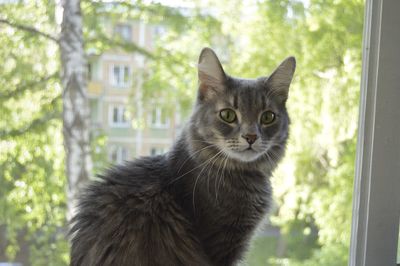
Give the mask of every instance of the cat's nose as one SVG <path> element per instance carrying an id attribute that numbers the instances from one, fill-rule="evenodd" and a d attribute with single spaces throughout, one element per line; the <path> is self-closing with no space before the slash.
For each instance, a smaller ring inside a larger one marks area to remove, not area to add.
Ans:
<path id="1" fill-rule="evenodd" d="M 243 138 L 246 139 L 246 140 L 250 145 L 254 143 L 257 139 L 258 138 L 257 134 L 245 134 L 247 135 L 242 135 Z"/>

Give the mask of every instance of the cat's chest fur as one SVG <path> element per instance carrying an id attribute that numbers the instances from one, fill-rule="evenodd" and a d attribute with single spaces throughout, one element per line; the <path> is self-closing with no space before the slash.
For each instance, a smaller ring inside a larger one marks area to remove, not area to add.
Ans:
<path id="1" fill-rule="evenodd" d="M 183 208 L 192 221 L 196 235 L 200 240 L 205 251 L 216 265 L 229 265 L 242 256 L 253 233 L 264 217 L 268 209 L 271 195 L 271 189 L 267 175 L 259 170 L 222 170 L 217 166 L 209 168 L 206 173 L 200 170 L 194 171 L 182 182 L 178 186 L 182 186 L 179 195 L 185 195 L 180 198 Z M 195 165 L 186 167 L 194 169 Z"/>
<path id="2" fill-rule="evenodd" d="M 262 220 L 267 212 L 271 195 L 269 183 L 266 178 L 258 183 L 249 185 L 249 184 L 244 185 L 240 179 L 245 178 L 253 179 L 258 173 L 248 173 L 248 175 L 233 175 L 230 180 L 210 191 L 209 197 L 201 199 L 195 200 L 195 205 L 200 207 L 193 209 L 196 227 L 199 229 L 199 237 L 206 243 L 210 243 L 210 246 L 214 247 L 213 242 L 221 244 L 226 247 L 237 245 L 237 248 L 245 245 L 255 229 Z"/>

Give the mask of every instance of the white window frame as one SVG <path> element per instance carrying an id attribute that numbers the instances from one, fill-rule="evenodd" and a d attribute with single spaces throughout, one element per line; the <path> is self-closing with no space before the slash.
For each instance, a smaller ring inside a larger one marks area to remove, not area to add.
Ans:
<path id="1" fill-rule="evenodd" d="M 150 149 L 149 155 L 150 154 L 152 156 L 160 155 L 166 153 L 167 149 L 166 147 L 154 146 L 153 145 Z M 152 152 L 155 151 L 154 153 Z"/>
<path id="2" fill-rule="evenodd" d="M 163 25 L 156 25 L 152 27 L 152 34 L 154 39 L 161 38 L 167 33 L 167 30 L 165 26 Z"/>
<path id="3" fill-rule="evenodd" d="M 126 109 L 125 105 L 121 104 L 110 104 L 109 107 L 108 112 L 108 116 L 109 126 L 113 128 L 128 128 L 130 124 L 129 121 L 129 117 L 126 116 Z M 118 109 L 117 114 L 118 121 L 116 123 L 114 120 L 114 109 Z M 124 119 L 123 117 L 125 116 L 125 121 L 122 120 Z"/>
<path id="4" fill-rule="evenodd" d="M 115 163 L 120 164 L 129 159 L 129 149 L 121 145 L 112 145 L 110 148 L 109 157 L 109 161 Z M 113 153 L 116 152 L 116 160 L 113 160 Z M 125 151 L 125 157 L 124 154 L 123 154 Z"/>
<path id="5" fill-rule="evenodd" d="M 353 200 L 353 214 L 349 266 L 389 266 L 398 265 L 397 256 L 399 229 L 400 201 L 400 47 L 400 0 L 366 0 L 363 52 L 363 67 L 360 102 L 359 130 Z"/>
<path id="6" fill-rule="evenodd" d="M 159 107 L 154 107 L 151 111 L 149 123 L 152 128 L 156 128 L 163 129 L 169 128 L 170 124 L 170 119 L 167 117 L 165 117 L 165 121 L 163 121 L 163 108 Z M 154 117 L 154 111 L 156 116 L 155 119 L 153 119 Z M 156 121 L 153 121 L 154 120 Z"/>
<path id="7" fill-rule="evenodd" d="M 118 35 L 120 37 L 124 40 L 130 42 L 133 40 L 133 33 L 132 29 L 133 29 L 132 25 L 124 23 L 119 23 L 114 26 L 114 34 Z M 129 36 L 126 36 L 123 34 L 128 33 Z M 122 29 L 124 30 L 118 30 L 118 28 Z M 127 30 L 126 32 L 124 31 Z"/>
<path id="8" fill-rule="evenodd" d="M 131 84 L 131 69 L 130 65 L 126 64 L 110 64 L 109 77 L 109 81 L 112 86 L 120 88 L 128 88 Z M 119 80 L 123 81 L 122 82 L 118 82 L 114 75 L 114 68 L 117 67 L 120 69 L 119 74 Z M 125 82 L 125 71 L 127 71 L 126 76 L 127 74 L 128 78 Z"/>

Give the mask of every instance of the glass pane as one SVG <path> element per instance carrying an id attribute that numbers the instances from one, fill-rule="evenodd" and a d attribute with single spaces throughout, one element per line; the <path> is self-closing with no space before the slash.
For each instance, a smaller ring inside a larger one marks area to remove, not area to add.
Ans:
<path id="1" fill-rule="evenodd" d="M 117 147 L 114 147 L 110 150 L 112 150 L 111 152 L 110 161 L 112 162 L 116 162 L 117 160 L 117 156 L 118 158 L 117 153 Z"/>
<path id="2" fill-rule="evenodd" d="M 121 34 L 123 39 L 127 41 L 130 41 L 131 39 L 131 34 L 132 30 L 130 26 L 128 25 L 124 25 L 122 29 L 122 30 Z"/>
<path id="3" fill-rule="evenodd" d="M 118 85 L 121 83 L 120 74 L 120 67 L 118 66 L 114 66 L 113 71 L 113 84 Z"/>
<path id="4" fill-rule="evenodd" d="M 115 33 L 120 37 L 126 41 L 131 41 L 132 39 L 132 27 L 129 25 L 116 25 L 115 28 Z"/>
<path id="5" fill-rule="evenodd" d="M 152 125 L 156 125 L 158 121 L 157 120 L 157 109 L 153 109 L 151 113 L 151 123 Z"/>
<path id="6" fill-rule="evenodd" d="M 124 68 L 124 74 L 123 72 L 124 78 L 124 83 L 125 85 L 128 84 L 129 80 L 129 68 L 130 67 L 126 66 Z"/>
<path id="7" fill-rule="evenodd" d="M 128 152 L 126 148 L 121 147 L 121 159 L 122 161 L 127 160 L 128 154 Z"/>
<path id="8" fill-rule="evenodd" d="M 124 124 L 125 123 L 128 121 L 127 117 L 127 113 L 125 108 L 121 108 L 121 120 Z"/>
<path id="9" fill-rule="evenodd" d="M 119 121 L 119 114 L 118 109 L 119 108 L 115 107 L 113 109 L 113 121 L 114 123 L 118 123 Z"/>
<path id="10" fill-rule="evenodd" d="M 167 125 L 168 119 L 167 115 L 169 114 L 164 110 L 166 109 L 160 109 L 160 121 L 161 119 L 160 123 L 163 125 Z"/>

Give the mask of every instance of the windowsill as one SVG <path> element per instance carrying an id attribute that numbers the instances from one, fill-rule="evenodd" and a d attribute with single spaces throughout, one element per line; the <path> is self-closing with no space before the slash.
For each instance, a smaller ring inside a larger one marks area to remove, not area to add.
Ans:
<path id="1" fill-rule="evenodd" d="M 168 129 L 171 127 L 167 124 L 168 125 L 160 124 L 151 124 L 149 127 L 152 129 Z"/>
<path id="2" fill-rule="evenodd" d="M 131 86 L 131 84 L 122 85 L 110 84 L 109 84 L 112 88 L 121 89 L 129 89 Z"/>
<path id="3" fill-rule="evenodd" d="M 128 124 L 109 124 L 109 127 L 112 128 L 129 128 L 130 126 L 129 122 Z"/>

